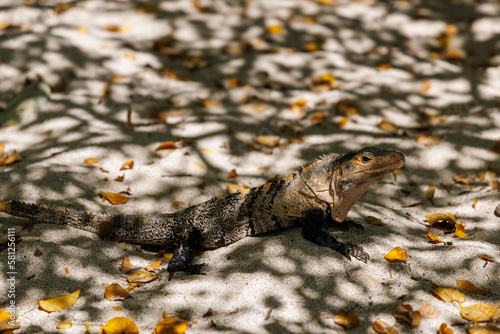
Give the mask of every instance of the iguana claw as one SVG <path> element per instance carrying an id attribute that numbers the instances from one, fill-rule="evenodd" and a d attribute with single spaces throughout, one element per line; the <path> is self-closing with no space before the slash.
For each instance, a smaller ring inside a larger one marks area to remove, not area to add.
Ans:
<path id="1" fill-rule="evenodd" d="M 361 246 L 357 246 L 353 245 L 350 243 L 344 243 L 342 248 L 339 252 L 351 261 L 351 256 L 365 263 L 367 263 L 367 262 L 370 258 L 369 254 L 364 251 Z"/>

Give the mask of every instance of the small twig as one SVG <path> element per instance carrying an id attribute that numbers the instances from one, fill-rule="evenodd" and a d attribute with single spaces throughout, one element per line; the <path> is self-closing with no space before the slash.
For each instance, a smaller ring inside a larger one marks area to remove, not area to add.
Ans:
<path id="1" fill-rule="evenodd" d="M 409 213 L 407 211 L 405 214 L 408 219 L 412 220 L 417 223 L 425 226 L 430 227 L 430 225 L 426 224 L 422 222 L 421 222 Z"/>

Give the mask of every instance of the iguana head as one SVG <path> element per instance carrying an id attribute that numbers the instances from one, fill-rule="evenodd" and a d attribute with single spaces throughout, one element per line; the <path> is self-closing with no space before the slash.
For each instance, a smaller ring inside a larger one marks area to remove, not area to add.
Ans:
<path id="1" fill-rule="evenodd" d="M 373 147 L 367 147 L 361 150 L 349 152 L 337 158 L 333 163 L 333 174 L 329 191 L 333 199 L 333 205 L 331 205 L 331 214 L 333 219 L 340 222 L 344 220 L 350 209 L 369 187 L 374 180 L 393 172 L 405 165 L 405 157 L 401 152 L 390 150 L 384 150 Z"/>
<path id="2" fill-rule="evenodd" d="M 369 187 L 374 180 L 390 173 L 404 166 L 405 162 L 405 157 L 401 152 L 389 150 L 384 150 L 372 147 L 368 147 L 361 150 L 349 152 L 343 155 L 328 155 L 314 162 L 310 167 L 303 179 L 306 185 L 316 198 L 329 204 L 331 209 L 331 216 L 335 221 L 342 222 L 351 208 Z"/>

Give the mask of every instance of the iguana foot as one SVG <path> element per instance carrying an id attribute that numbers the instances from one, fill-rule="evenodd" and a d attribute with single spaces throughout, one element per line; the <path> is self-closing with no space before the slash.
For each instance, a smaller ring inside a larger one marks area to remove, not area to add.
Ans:
<path id="1" fill-rule="evenodd" d="M 170 264 L 167 270 L 169 273 L 168 280 L 170 281 L 173 277 L 176 272 L 185 272 L 192 275 L 205 275 L 207 274 L 201 271 L 205 264 L 185 264 L 181 265 L 178 265 L 171 268 Z"/>
<path id="2" fill-rule="evenodd" d="M 369 254 L 364 251 L 361 246 L 357 246 L 350 244 L 352 243 L 346 242 L 348 243 L 344 243 L 336 250 L 339 252 L 343 255 L 350 260 L 351 260 L 351 256 L 365 263 L 369 260 L 370 257 Z"/>

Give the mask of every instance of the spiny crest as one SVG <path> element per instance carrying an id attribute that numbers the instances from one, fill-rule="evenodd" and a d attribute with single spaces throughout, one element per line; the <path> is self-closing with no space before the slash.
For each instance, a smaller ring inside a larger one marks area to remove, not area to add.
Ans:
<path id="1" fill-rule="evenodd" d="M 306 166 L 315 166 L 319 164 L 321 164 L 325 162 L 334 160 L 340 156 L 339 154 L 335 153 L 328 153 L 316 158 L 307 164 Z"/>

